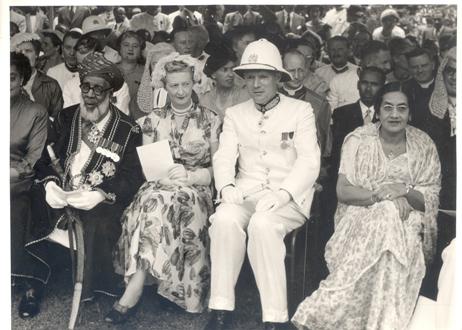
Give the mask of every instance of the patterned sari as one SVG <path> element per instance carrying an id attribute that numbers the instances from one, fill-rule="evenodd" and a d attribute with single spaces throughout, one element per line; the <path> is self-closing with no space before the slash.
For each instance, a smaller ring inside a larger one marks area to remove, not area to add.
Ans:
<path id="1" fill-rule="evenodd" d="M 372 329 L 401 330 L 407 328 L 416 303 L 421 283 L 425 273 L 425 261 L 429 262 L 433 256 L 436 244 L 436 215 L 438 211 L 438 196 L 440 188 L 440 165 L 438 155 L 434 144 L 424 132 L 410 126 L 406 127 L 406 153 L 389 160 L 384 153 L 378 135 L 380 124 L 370 124 L 357 129 L 345 138 L 339 172 L 353 185 L 373 191 L 385 183 L 403 183 L 411 185 L 424 196 L 425 212 L 412 210 L 407 220 L 401 220 L 399 212 L 392 201 L 382 201 L 366 207 L 343 204 L 339 203 L 335 219 L 335 232 L 326 247 L 326 259 L 330 273 L 328 277 L 320 283 L 320 288 L 300 304 L 292 321 L 299 329 Z"/>

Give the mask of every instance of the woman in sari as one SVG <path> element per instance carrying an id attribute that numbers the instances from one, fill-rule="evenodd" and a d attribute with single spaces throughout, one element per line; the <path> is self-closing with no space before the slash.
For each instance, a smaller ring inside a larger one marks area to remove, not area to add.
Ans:
<path id="1" fill-rule="evenodd" d="M 202 312 L 205 306 L 209 287 L 210 267 L 208 255 L 208 246 L 207 223 L 209 215 L 213 212 L 212 193 L 210 186 L 212 177 L 211 158 L 218 146 L 218 136 L 221 123 L 218 115 L 194 102 L 192 98 L 194 83 L 201 81 L 203 73 L 199 69 L 201 64 L 190 56 L 174 53 L 163 58 L 156 64 L 153 75 L 157 87 L 163 86 L 167 90 L 169 102 L 165 107 L 156 109 L 138 120 L 143 132 L 143 144 L 168 139 L 175 164 L 168 172 L 168 177 L 160 180 L 146 182 L 139 190 L 132 203 L 126 210 L 122 218 L 122 233 L 115 252 L 114 263 L 116 271 L 125 277 L 127 284 L 124 294 L 105 318 L 106 322 L 117 323 L 125 322 L 132 313 L 141 295 L 145 282 L 151 282 L 154 278 L 158 283 L 158 293 L 192 314 Z"/>
<path id="2" fill-rule="evenodd" d="M 425 270 L 425 262 L 429 262 L 434 254 L 436 239 L 436 215 L 438 211 L 438 196 L 440 188 L 440 164 L 435 145 L 424 132 L 407 125 L 409 118 L 409 105 L 399 83 L 392 83 L 384 86 L 376 97 L 375 109 L 379 122 L 366 125 L 357 129 L 346 137 L 343 145 L 337 190 L 339 203 L 335 218 L 335 231 L 326 248 L 325 256 L 330 273 L 315 292 L 300 304 L 292 321 L 299 329 L 406 329 L 412 316 Z"/>

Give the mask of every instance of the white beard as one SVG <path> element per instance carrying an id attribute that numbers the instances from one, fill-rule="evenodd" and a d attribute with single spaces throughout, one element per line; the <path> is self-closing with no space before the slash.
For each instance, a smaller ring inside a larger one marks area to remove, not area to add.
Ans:
<path id="1" fill-rule="evenodd" d="M 108 93 L 103 101 L 99 104 L 93 108 L 87 108 L 83 100 L 82 96 L 80 96 L 80 114 L 83 119 L 88 120 L 94 123 L 97 122 L 106 115 L 109 110 L 110 97 Z"/>

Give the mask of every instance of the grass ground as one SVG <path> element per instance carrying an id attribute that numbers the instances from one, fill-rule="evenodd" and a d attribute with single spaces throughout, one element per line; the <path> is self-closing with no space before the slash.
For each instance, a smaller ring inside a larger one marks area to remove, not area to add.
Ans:
<path id="1" fill-rule="evenodd" d="M 82 304 L 79 315 L 76 330 L 124 329 L 150 329 L 155 330 L 192 329 L 196 330 L 203 329 L 208 320 L 209 316 L 207 312 L 200 314 L 189 314 L 171 304 L 155 293 L 155 287 L 145 287 L 140 307 L 135 315 L 124 325 L 114 326 L 104 322 L 104 316 L 111 309 L 114 299 L 106 296 L 100 296 L 93 302 Z M 45 297 L 41 305 L 41 313 L 31 320 L 23 320 L 18 316 L 17 309 L 21 296 L 21 292 L 13 290 L 12 297 L 12 330 L 56 330 L 67 329 L 67 325 L 69 316 L 72 296 L 71 272 L 69 268 L 65 268 L 58 272 L 54 272 L 46 291 Z M 245 262 L 236 289 L 236 309 L 233 315 L 233 329 L 263 329 L 261 321 L 261 311 L 258 291 L 249 264 Z M 311 290 L 307 290 L 302 297 L 303 253 L 298 253 L 296 268 L 296 278 L 299 279 L 289 291 L 289 303 L 295 306 Z M 297 245 L 297 251 L 303 251 L 303 243 L 300 239 Z M 308 272 L 307 277 L 312 279 L 312 273 Z M 286 328 L 291 330 L 292 326 L 288 324 Z M 297 297 L 290 293 L 296 293 Z"/>

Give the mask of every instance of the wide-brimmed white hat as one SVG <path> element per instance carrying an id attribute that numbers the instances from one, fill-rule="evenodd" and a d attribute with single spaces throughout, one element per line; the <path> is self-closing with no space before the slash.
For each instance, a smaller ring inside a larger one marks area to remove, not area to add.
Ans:
<path id="1" fill-rule="evenodd" d="M 238 75 L 242 76 L 245 70 L 259 70 L 276 71 L 282 73 L 281 82 L 289 81 L 293 79 L 289 72 L 288 72 L 283 68 L 281 56 L 279 51 L 275 45 L 265 39 L 259 39 L 259 40 L 249 43 L 245 49 L 242 56 L 240 65 L 233 69 Z"/>
<path id="2" fill-rule="evenodd" d="M 386 9 L 381 13 L 380 18 L 381 21 L 386 17 L 390 16 L 395 17 L 399 22 L 400 18 L 398 14 L 394 9 L 389 8 L 387 9 Z"/>
<path id="3" fill-rule="evenodd" d="M 94 15 L 85 18 L 82 24 L 82 30 L 84 35 L 97 31 L 105 31 L 107 36 L 112 30 L 112 29 L 106 25 L 104 19 L 98 16 Z"/>

